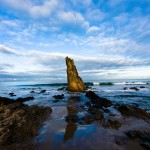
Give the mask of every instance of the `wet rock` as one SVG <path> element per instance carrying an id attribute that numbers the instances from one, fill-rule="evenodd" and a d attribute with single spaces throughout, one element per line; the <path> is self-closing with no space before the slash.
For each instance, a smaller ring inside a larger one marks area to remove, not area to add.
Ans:
<path id="1" fill-rule="evenodd" d="M 106 113 L 110 113 L 110 110 L 108 109 L 104 109 L 102 110 Z"/>
<path id="2" fill-rule="evenodd" d="M 85 82 L 86 87 L 93 86 L 94 85 L 93 82 Z"/>
<path id="3" fill-rule="evenodd" d="M 9 104 L 14 102 L 12 99 L 4 97 L 0 97 L 0 106 Z"/>
<path id="4" fill-rule="evenodd" d="M 123 90 L 127 90 L 129 88 L 125 87 L 124 86 Z"/>
<path id="5" fill-rule="evenodd" d="M 93 104 L 90 102 L 86 102 L 85 105 L 90 108 L 92 108 L 93 107 L 94 109 Z"/>
<path id="6" fill-rule="evenodd" d="M 76 67 L 74 64 L 74 63 L 73 59 L 71 59 L 67 57 L 66 58 L 67 72 L 67 76 L 68 86 L 67 90 L 73 92 L 81 92 L 85 91 L 85 87 L 83 82 L 79 75 L 78 74 Z"/>
<path id="7" fill-rule="evenodd" d="M 150 150 L 150 141 L 148 142 L 147 140 L 146 142 L 142 142 L 141 145 L 148 150 Z"/>
<path id="8" fill-rule="evenodd" d="M 124 136 L 115 136 L 115 140 L 116 144 L 121 145 L 127 144 L 128 142 L 128 138 Z"/>
<path id="9" fill-rule="evenodd" d="M 132 130 L 128 130 L 130 131 L 126 132 L 126 135 L 131 138 L 133 139 L 138 138 L 139 138 L 144 141 L 150 141 L 150 131 L 144 131 Z"/>
<path id="10" fill-rule="evenodd" d="M 11 97 L 16 96 L 12 91 L 11 93 L 8 94 L 11 96 Z"/>
<path id="11" fill-rule="evenodd" d="M 18 98 L 14 101 L 19 102 L 23 102 L 27 101 L 32 100 L 35 98 L 31 96 L 29 97 L 22 98 Z"/>
<path id="12" fill-rule="evenodd" d="M 38 150 L 37 145 L 31 144 L 9 144 L 11 145 L 7 146 L 7 150 L 37 150 L 37 148 Z"/>
<path id="13" fill-rule="evenodd" d="M 137 91 L 138 91 L 140 90 L 136 87 L 130 87 L 130 89 Z"/>
<path id="14" fill-rule="evenodd" d="M 86 124 L 92 124 L 90 123 L 94 122 L 94 118 L 93 115 L 87 115 L 82 118 L 82 119 L 85 123 Z"/>
<path id="15" fill-rule="evenodd" d="M 91 107 L 88 109 L 88 112 L 90 112 L 94 116 L 94 119 L 95 117 L 97 118 L 99 116 L 99 118 L 101 118 L 102 119 L 104 115 L 103 115 L 103 112 L 98 109 L 96 109 L 97 108 Z M 99 120 L 98 118 L 97 120 Z M 97 116 L 97 117 L 96 116 Z"/>
<path id="16" fill-rule="evenodd" d="M 135 103 L 132 103 L 133 106 L 138 107 L 139 107 L 139 104 Z"/>
<path id="17" fill-rule="evenodd" d="M 18 98 L 15 100 L 8 98 L 4 97 L 0 97 L 0 106 L 11 104 L 19 102 L 23 102 L 27 101 L 32 100 L 35 98 L 33 97 L 19 98 Z"/>
<path id="18" fill-rule="evenodd" d="M 108 115 L 112 117 L 117 116 L 115 114 L 111 113 Z"/>
<path id="19" fill-rule="evenodd" d="M 133 139 L 138 138 L 141 140 L 140 144 L 144 147 L 148 149 L 150 149 L 150 130 L 146 131 L 131 130 L 130 129 L 127 133 L 126 131 L 126 134 L 128 137 Z"/>
<path id="20" fill-rule="evenodd" d="M 54 95 L 53 97 L 58 100 L 63 99 L 64 98 L 64 94 L 60 94 L 62 95 Z"/>
<path id="21" fill-rule="evenodd" d="M 121 105 L 117 103 L 112 107 L 117 108 Z"/>
<path id="22" fill-rule="evenodd" d="M 35 93 L 35 91 L 30 91 L 30 93 Z"/>
<path id="23" fill-rule="evenodd" d="M 100 110 L 94 107 L 89 107 L 88 112 L 89 112 L 94 115 L 95 113 L 96 115 L 99 111 Z"/>
<path id="24" fill-rule="evenodd" d="M 103 124 L 104 127 L 110 127 L 114 129 L 119 129 L 117 128 L 121 127 L 121 123 L 119 121 L 111 119 L 110 117 L 109 119 L 105 120 L 105 122 Z"/>
<path id="25" fill-rule="evenodd" d="M 140 86 L 140 88 L 146 88 L 144 86 Z"/>
<path id="26" fill-rule="evenodd" d="M 93 107 L 91 107 L 88 109 L 88 113 L 89 111 L 93 116 L 95 121 L 96 120 L 102 120 L 104 117 L 103 112 Z"/>
<path id="27" fill-rule="evenodd" d="M 150 131 L 137 131 L 137 135 L 141 140 L 145 141 L 149 141 L 150 143 Z"/>
<path id="28" fill-rule="evenodd" d="M 126 135 L 131 138 L 133 139 L 137 138 L 137 131 L 135 130 L 131 130 L 127 132 L 126 131 Z"/>
<path id="29" fill-rule="evenodd" d="M 87 87 L 86 85 L 85 90 L 92 90 L 92 87 L 88 86 Z"/>
<path id="30" fill-rule="evenodd" d="M 103 112 L 99 111 L 99 112 L 93 115 L 94 119 L 97 120 L 102 120 L 104 117 Z"/>
<path id="31" fill-rule="evenodd" d="M 88 91 L 88 93 L 87 91 L 85 96 L 89 98 L 90 99 L 98 99 L 100 97 L 92 91 Z"/>
<path id="32" fill-rule="evenodd" d="M 30 106 L 32 107 L 30 107 L 21 103 L 21 102 L 11 101 L 13 100 L 8 100 L 8 101 L 6 104 L 4 103 L 0 105 L 0 144 L 2 145 L 14 143 L 19 143 L 26 139 L 35 135 L 38 133 L 38 130 L 42 123 L 48 116 L 50 113 L 51 115 L 52 109 L 48 107 Z"/>
<path id="33" fill-rule="evenodd" d="M 77 114 L 78 112 L 78 110 L 73 106 L 69 105 L 68 107 L 67 105 L 68 114 Z"/>
<path id="34" fill-rule="evenodd" d="M 68 114 L 66 117 L 66 122 L 71 123 L 75 123 L 79 121 L 80 120 L 78 116 L 74 114 Z"/>
<path id="35" fill-rule="evenodd" d="M 41 90 L 40 93 L 45 93 L 47 91 L 45 90 Z"/>
<path id="36" fill-rule="evenodd" d="M 142 119 L 150 119 L 150 114 L 146 112 L 146 111 L 140 108 L 133 106 L 125 104 L 122 104 L 117 107 L 118 111 L 120 111 L 122 115 L 128 116 L 132 116 Z"/>
<path id="37" fill-rule="evenodd" d="M 68 101 L 69 103 L 72 102 L 70 103 L 79 102 L 81 101 L 81 99 L 80 95 L 72 95 L 70 97 L 69 95 Z"/>
<path id="38" fill-rule="evenodd" d="M 113 105 L 111 101 L 106 99 L 107 98 L 102 98 L 97 95 L 92 91 L 88 91 L 85 96 L 89 98 L 90 99 L 93 106 L 93 107 L 98 108 L 102 108 L 104 106 L 105 107 L 109 107 Z"/>
<path id="39" fill-rule="evenodd" d="M 57 89 L 58 91 L 62 91 L 66 90 L 66 87 L 62 87 Z"/>

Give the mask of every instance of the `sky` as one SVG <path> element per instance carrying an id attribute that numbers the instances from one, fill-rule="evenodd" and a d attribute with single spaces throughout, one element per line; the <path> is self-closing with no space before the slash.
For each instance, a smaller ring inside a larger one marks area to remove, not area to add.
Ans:
<path id="1" fill-rule="evenodd" d="M 66 82 L 66 70 L 65 57 L 68 56 L 74 59 L 77 68 L 80 76 L 82 77 L 84 81 L 94 81 L 120 79 L 150 79 L 150 0 L 0 0 L 0 81 L 29 81 L 29 80 L 41 82 Z"/>

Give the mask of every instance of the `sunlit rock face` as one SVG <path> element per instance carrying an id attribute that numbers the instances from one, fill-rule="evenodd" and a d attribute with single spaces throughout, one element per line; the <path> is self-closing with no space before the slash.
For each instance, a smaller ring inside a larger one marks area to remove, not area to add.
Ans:
<path id="1" fill-rule="evenodd" d="M 82 92 L 86 89 L 85 88 L 84 84 L 82 80 L 78 74 L 76 67 L 74 64 L 74 63 L 73 59 L 71 59 L 67 57 L 66 58 L 67 72 L 68 87 L 68 90 L 74 92 Z"/>

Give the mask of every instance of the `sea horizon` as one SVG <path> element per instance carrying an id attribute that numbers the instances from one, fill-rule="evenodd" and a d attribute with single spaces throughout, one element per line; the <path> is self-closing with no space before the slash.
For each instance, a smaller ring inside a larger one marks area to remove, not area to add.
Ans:
<path id="1" fill-rule="evenodd" d="M 44 84 L 42 85 L 47 84 L 47 85 L 50 84 L 48 85 L 53 84 L 51 85 L 55 84 L 62 85 L 60 84 L 64 85 L 62 84 L 67 84 L 67 80 L 66 82 L 64 81 L 56 82 L 58 81 L 46 81 L 41 79 L 40 81 L 27 80 L 27 81 L 22 80 L 18 80 L 17 82 L 17 80 L 5 81 L 0 81 L 0 83 L 3 83 L 1 84 L 0 85 L 0 86 L 4 84 L 13 85 L 29 85 L 27 84 L 31 85 L 35 85 L 37 84 L 41 85 Z M 93 80 L 87 80 L 83 82 L 88 83 L 124 83 L 122 82 L 126 83 L 128 82 L 136 84 L 133 82 L 145 82 L 145 85 L 147 81 L 149 84 L 150 80 L 150 77 L 148 80 L 148 78 L 146 79 L 109 79 Z"/>

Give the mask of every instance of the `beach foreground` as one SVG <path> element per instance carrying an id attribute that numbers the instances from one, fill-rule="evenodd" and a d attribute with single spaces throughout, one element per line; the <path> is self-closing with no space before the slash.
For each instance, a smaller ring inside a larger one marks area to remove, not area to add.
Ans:
<path id="1" fill-rule="evenodd" d="M 0 149 L 39 149 L 43 150 L 54 149 L 62 149 L 66 150 L 70 148 L 74 150 L 90 149 L 99 150 L 99 149 L 106 150 L 111 148 L 113 150 L 119 149 L 121 150 L 125 149 L 129 150 L 133 149 L 142 150 L 150 148 L 150 118 L 149 109 L 150 93 L 149 95 L 150 88 L 149 84 L 140 85 L 139 83 L 135 85 L 129 84 L 91 86 L 83 93 L 77 93 L 69 92 L 64 89 L 67 87 L 60 85 L 34 85 L 12 86 L 9 88 L 2 87 L 0 93 L 0 108 L 1 120 L 0 129 L 1 127 L 0 136 L 0 140 L 1 144 Z"/>

